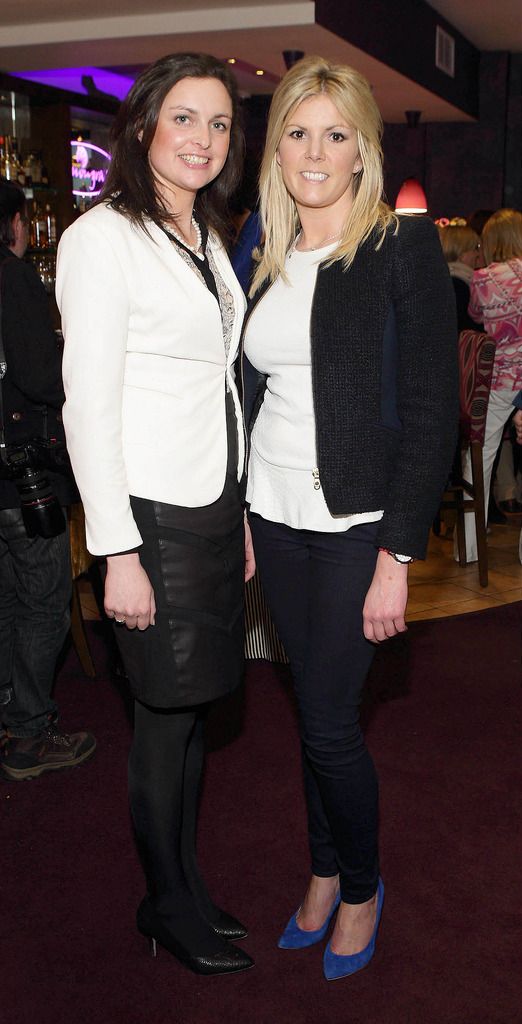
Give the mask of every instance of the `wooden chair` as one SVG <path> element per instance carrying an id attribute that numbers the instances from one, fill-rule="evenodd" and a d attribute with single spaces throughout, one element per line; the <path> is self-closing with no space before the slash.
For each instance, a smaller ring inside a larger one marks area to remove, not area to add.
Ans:
<path id="1" fill-rule="evenodd" d="M 483 450 L 486 420 L 496 346 L 495 341 L 486 334 L 472 330 L 463 330 L 459 337 L 459 397 L 460 403 L 459 440 L 451 476 L 445 494 L 452 494 L 451 498 L 444 497 L 440 509 L 456 509 L 456 524 L 459 564 L 462 568 L 467 566 L 464 515 L 474 513 L 477 540 L 479 580 L 482 587 L 488 586 L 487 513 L 484 491 L 483 462 Z M 471 456 L 471 483 L 463 477 L 463 461 L 468 448 Z"/>
<path id="2" fill-rule="evenodd" d="M 72 578 L 71 628 L 72 641 L 84 672 L 90 678 L 95 678 L 96 672 L 86 633 L 80 597 L 79 578 L 90 570 L 94 560 L 87 550 L 85 540 L 84 514 L 82 505 L 78 503 L 69 507 L 69 523 Z"/>

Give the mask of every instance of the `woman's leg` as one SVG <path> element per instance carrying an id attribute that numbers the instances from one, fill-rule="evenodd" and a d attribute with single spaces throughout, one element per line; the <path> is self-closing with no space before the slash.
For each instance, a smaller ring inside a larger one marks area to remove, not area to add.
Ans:
<path id="1" fill-rule="evenodd" d="M 184 876 L 196 904 L 203 915 L 210 921 L 214 906 L 199 872 L 196 855 L 197 823 L 200 787 L 204 760 L 204 716 L 202 711 L 197 716 L 188 745 L 185 762 L 182 819 L 182 827 L 180 840 L 181 860 Z"/>
<path id="2" fill-rule="evenodd" d="M 374 572 L 376 557 L 375 539 L 376 525 L 355 527 L 343 534 L 314 534 L 310 546 L 309 638 L 305 669 L 297 693 L 299 703 L 303 742 L 308 762 L 313 773 L 333 839 L 339 871 L 342 900 L 352 904 L 363 903 L 375 895 L 378 879 L 378 788 L 375 770 L 360 727 L 360 706 L 363 686 L 374 655 L 374 647 L 364 638 L 362 626 L 362 606 Z"/>
<path id="3" fill-rule="evenodd" d="M 228 949 L 227 943 L 216 934 L 198 907 L 190 891 L 182 865 L 182 829 L 184 805 L 195 804 L 198 798 L 197 786 L 185 784 L 185 764 L 198 717 L 197 709 L 162 709 L 152 708 L 135 701 L 135 732 L 129 760 L 129 790 L 131 811 L 140 855 L 146 876 L 149 901 L 154 911 L 168 927 L 169 931 L 190 955 L 201 956 L 217 954 Z"/>
<path id="4" fill-rule="evenodd" d="M 313 874 L 324 877 L 340 870 L 342 897 L 347 902 L 360 905 L 374 897 L 378 879 L 377 830 L 377 779 L 359 727 L 359 709 L 362 687 L 373 656 L 373 647 L 364 638 L 362 630 L 362 605 L 376 565 L 375 525 L 356 527 L 344 534 L 324 534 L 294 530 L 253 517 L 255 548 L 262 581 L 277 628 L 290 658 L 300 711 L 309 813 Z M 329 835 L 325 844 L 325 828 Z"/>
<path id="5" fill-rule="evenodd" d="M 272 618 L 289 660 L 295 687 L 299 687 L 304 670 L 307 649 L 310 560 L 307 542 L 301 532 L 282 525 L 269 522 L 256 515 L 251 515 L 251 521 L 257 565 Z M 313 875 L 322 878 L 337 878 L 338 869 L 332 837 L 315 778 L 308 761 L 305 750 L 302 745 L 302 760 L 308 820 L 308 831 Z"/>

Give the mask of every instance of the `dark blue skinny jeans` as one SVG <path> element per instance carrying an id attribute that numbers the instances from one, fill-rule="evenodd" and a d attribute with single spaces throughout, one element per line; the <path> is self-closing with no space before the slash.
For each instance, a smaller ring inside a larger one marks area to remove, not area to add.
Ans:
<path id="1" fill-rule="evenodd" d="M 342 899 L 349 903 L 363 903 L 376 893 L 379 873 L 378 852 L 378 784 L 375 769 L 360 728 L 359 713 L 363 685 L 373 658 L 374 646 L 363 635 L 362 607 L 374 573 L 377 555 L 375 541 L 378 523 L 365 524 L 337 534 L 293 529 L 252 514 L 250 518 L 259 573 L 270 610 L 290 662 L 299 711 L 312 871 L 316 876 L 329 877 L 339 873 Z"/>

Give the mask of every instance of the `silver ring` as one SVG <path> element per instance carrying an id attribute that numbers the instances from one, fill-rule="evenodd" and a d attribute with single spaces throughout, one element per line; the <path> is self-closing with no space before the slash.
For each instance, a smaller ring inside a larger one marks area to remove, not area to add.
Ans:
<path id="1" fill-rule="evenodd" d="M 116 624 L 124 624 L 125 622 L 125 618 L 121 619 L 119 619 L 115 618 L 114 620 Z"/>

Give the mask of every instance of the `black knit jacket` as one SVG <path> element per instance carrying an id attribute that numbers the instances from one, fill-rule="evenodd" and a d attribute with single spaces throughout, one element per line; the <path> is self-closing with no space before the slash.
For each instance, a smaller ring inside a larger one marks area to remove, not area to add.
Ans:
<path id="1" fill-rule="evenodd" d="M 380 249 L 376 250 L 376 235 L 360 247 L 348 272 L 340 262 L 319 269 L 312 305 L 311 320 L 312 379 L 319 475 L 327 505 L 332 515 L 346 515 L 384 509 L 384 515 L 378 530 L 377 545 L 422 559 L 425 555 L 429 530 L 439 504 L 455 450 L 458 426 L 458 387 L 457 334 L 454 291 L 434 225 L 429 219 L 402 217 L 397 235 L 390 228 Z M 266 378 L 252 369 L 244 360 L 245 413 L 250 432 L 265 394 Z M 248 315 L 261 299 L 266 287 L 254 297 Z"/>

